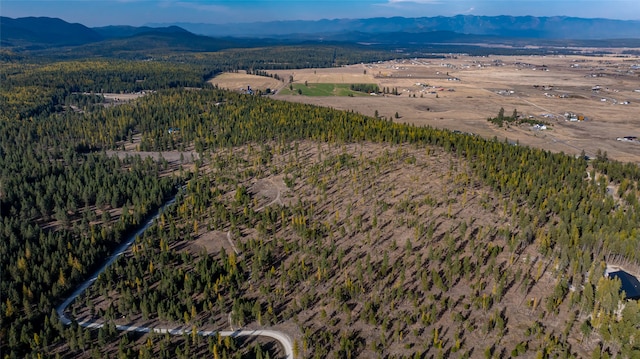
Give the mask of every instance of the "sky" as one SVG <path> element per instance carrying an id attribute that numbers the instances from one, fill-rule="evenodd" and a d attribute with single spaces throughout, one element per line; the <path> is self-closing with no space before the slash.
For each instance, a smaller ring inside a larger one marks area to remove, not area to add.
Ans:
<path id="1" fill-rule="evenodd" d="M 60 18 L 68 22 L 79 23 L 92 27 L 111 25 L 126 25 L 139 26 L 151 23 L 162 24 L 187 22 L 194 23 L 211 23 L 216 24 L 280 20 L 307 20 L 404 16 L 409 17 L 452 16 L 462 14 L 495 16 L 493 15 L 571 16 L 589 18 L 604 18 L 628 20 L 640 20 L 640 0 L 450 0 L 246 0 L 64 0 L 0 0 L 0 15 L 14 18 L 32 16 L 44 16 Z"/>

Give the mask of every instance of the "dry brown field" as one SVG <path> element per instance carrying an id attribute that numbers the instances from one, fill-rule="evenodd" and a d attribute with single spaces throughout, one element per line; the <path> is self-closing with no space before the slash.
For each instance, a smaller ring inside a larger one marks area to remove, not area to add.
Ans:
<path id="1" fill-rule="evenodd" d="M 377 110 L 380 117 L 393 118 L 397 111 L 401 118 L 393 120 L 418 125 L 425 125 L 477 134 L 487 138 L 508 139 L 522 144 L 570 154 L 579 154 L 583 149 L 588 156 L 595 156 L 599 150 L 616 160 L 640 163 L 640 144 L 617 141 L 617 137 L 640 136 L 640 91 L 640 58 L 620 55 L 596 56 L 496 56 L 480 57 L 457 55 L 444 59 L 417 59 L 353 65 L 338 68 L 285 70 L 271 71 L 286 80 L 279 86 L 287 86 L 291 75 L 294 83 L 375 83 L 382 88 L 398 89 L 399 95 L 360 97 L 315 97 L 276 94 L 274 98 L 350 110 L 373 116 Z M 487 118 L 496 116 L 500 108 L 505 108 L 505 115 L 510 116 L 515 108 L 523 116 L 552 124 L 548 130 L 536 131 L 529 124 L 500 128 L 488 122 Z M 278 88 L 271 78 L 238 74 L 224 74 L 211 81 L 224 88 L 260 88 L 267 80 L 272 89 Z M 566 112 L 587 117 L 585 122 L 570 122 L 565 119 Z"/>
<path id="2" fill-rule="evenodd" d="M 234 91 L 246 90 L 248 85 L 255 90 L 259 90 L 264 91 L 268 88 L 273 89 L 277 89 L 283 86 L 283 82 L 277 80 L 269 77 L 246 74 L 246 71 L 240 71 L 236 73 L 224 73 L 217 76 L 208 81 L 210 84 L 217 85 L 222 88 Z"/>

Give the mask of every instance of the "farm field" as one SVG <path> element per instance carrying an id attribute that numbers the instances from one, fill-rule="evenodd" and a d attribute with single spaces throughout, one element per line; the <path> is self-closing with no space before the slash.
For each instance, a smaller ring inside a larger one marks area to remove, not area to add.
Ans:
<path id="1" fill-rule="evenodd" d="M 251 86 L 252 89 L 257 90 L 266 91 L 267 88 L 276 89 L 283 86 L 282 82 L 269 77 L 247 74 L 246 71 L 240 71 L 236 73 L 223 73 L 208 81 L 210 84 L 217 85 L 222 88 L 234 91 L 240 90 L 242 91 L 247 90 L 247 86 Z"/>
<path id="2" fill-rule="evenodd" d="M 309 83 L 305 84 L 292 84 L 290 88 L 286 87 L 277 92 L 282 95 L 286 95 L 299 94 L 305 96 L 336 96 L 340 97 L 344 96 L 348 96 L 352 97 L 357 96 L 369 96 L 369 94 L 362 92 L 351 90 L 349 84 L 319 83 Z"/>
<path id="3" fill-rule="evenodd" d="M 601 56 L 500 56 L 478 57 L 457 55 L 444 59 L 417 59 L 353 65 L 338 68 L 283 70 L 269 72 L 282 78 L 280 88 L 288 89 L 288 79 L 292 79 L 294 88 L 305 84 L 332 84 L 375 83 L 381 88 L 397 89 L 399 95 L 349 97 L 345 96 L 324 97 L 314 93 L 300 95 L 290 91 L 279 91 L 274 98 L 355 111 L 372 116 L 377 112 L 379 116 L 410 124 L 425 125 L 477 134 L 487 138 L 495 137 L 553 151 L 577 155 L 583 151 L 592 158 L 600 150 L 613 159 L 640 163 L 640 145 L 615 140 L 619 137 L 640 135 L 637 114 L 640 108 L 640 82 L 638 73 L 639 58 L 619 55 Z M 488 122 L 487 118 L 496 116 L 502 107 L 508 116 L 515 110 L 521 115 L 550 125 L 547 130 L 533 130 L 531 125 L 514 126 L 500 128 Z M 255 86 L 271 78 L 256 76 L 241 79 L 246 82 L 241 86 L 235 82 L 225 85 L 225 75 L 214 80 L 224 88 Z M 566 113 L 587 117 L 583 122 L 567 122 Z M 400 118 L 394 118 L 397 111 Z"/>

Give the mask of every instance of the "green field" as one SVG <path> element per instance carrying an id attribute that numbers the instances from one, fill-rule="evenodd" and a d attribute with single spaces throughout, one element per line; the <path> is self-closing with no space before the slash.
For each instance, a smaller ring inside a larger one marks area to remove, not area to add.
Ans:
<path id="1" fill-rule="evenodd" d="M 307 85 L 303 84 L 292 84 L 292 89 L 288 87 L 280 90 L 280 94 L 288 95 L 295 94 L 300 94 L 306 96 L 369 96 L 368 94 L 361 92 L 351 90 L 351 84 L 321 83 L 308 83 Z"/>

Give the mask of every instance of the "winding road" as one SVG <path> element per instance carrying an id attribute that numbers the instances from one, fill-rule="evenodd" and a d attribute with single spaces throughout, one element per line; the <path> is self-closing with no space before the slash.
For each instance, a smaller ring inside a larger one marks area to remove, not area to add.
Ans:
<path id="1" fill-rule="evenodd" d="M 70 325 L 74 321 L 68 317 L 65 312 L 68 306 L 90 286 L 97 280 L 98 276 L 132 245 L 136 238 L 152 225 L 165 208 L 169 206 L 175 202 L 175 196 L 160 208 L 155 215 L 118 247 L 114 253 L 107 259 L 97 271 L 84 282 L 76 288 L 76 290 L 55 309 L 61 321 L 64 325 Z M 261 336 L 270 338 L 279 342 L 282 346 L 286 355 L 286 359 L 294 359 L 293 346 L 290 338 L 285 334 L 278 331 L 266 329 L 259 330 L 212 331 L 197 331 L 197 335 L 204 336 L 214 336 L 218 334 L 224 337 L 228 336 L 234 338 L 242 337 Z M 171 335 L 178 335 L 191 334 L 193 329 L 180 327 L 174 328 L 120 325 L 116 325 L 116 330 L 143 333 L 148 333 L 152 332 L 161 333 L 167 333 Z M 82 327 L 92 329 L 97 329 L 103 327 L 106 323 L 93 320 L 83 320 L 76 323 Z"/>

